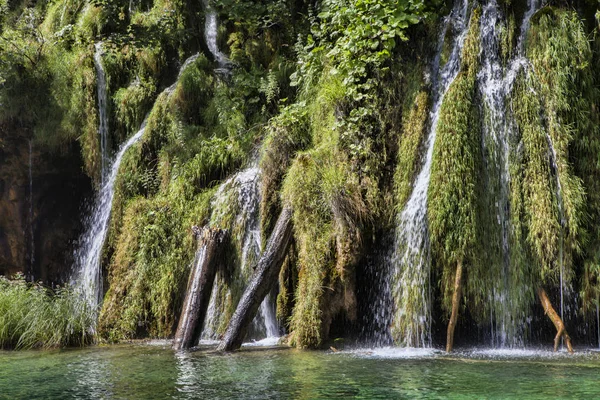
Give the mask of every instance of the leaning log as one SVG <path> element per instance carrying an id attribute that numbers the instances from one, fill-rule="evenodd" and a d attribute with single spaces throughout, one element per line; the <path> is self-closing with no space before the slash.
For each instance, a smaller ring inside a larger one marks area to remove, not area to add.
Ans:
<path id="1" fill-rule="evenodd" d="M 563 337 L 565 341 L 565 344 L 569 353 L 573 353 L 573 349 L 570 337 L 567 332 L 562 320 L 553 307 L 544 289 L 542 288 L 538 288 L 537 293 L 545 312 L 553 323 L 557 331 L 554 341 L 554 351 L 557 352 L 561 337 Z"/>
<path id="2" fill-rule="evenodd" d="M 447 331 L 447 335 L 446 352 L 452 352 L 453 348 L 454 336 L 454 332 L 457 324 L 458 314 L 460 305 L 462 286 L 462 273 L 463 271 L 462 262 L 459 262 L 457 265 L 455 278 L 454 291 L 452 299 L 452 308 L 451 315 L 448 326 Z"/>
<path id="3" fill-rule="evenodd" d="M 266 248 L 259 261 L 253 276 L 240 301 L 235 312 L 230 321 L 222 341 L 218 347 L 219 351 L 232 351 L 240 348 L 245 337 L 249 326 L 256 314 L 261 303 L 276 283 L 279 273 L 289 249 L 292 235 L 292 209 L 286 206 L 280 214 L 275 227 L 268 241 Z"/>
<path id="4" fill-rule="evenodd" d="M 195 233 L 199 241 L 196 256 L 189 278 L 186 294 L 173 344 L 175 350 L 187 349 L 193 346 L 199 341 L 207 311 L 219 262 L 219 256 L 227 235 L 226 231 L 219 229 L 204 228 Z"/>

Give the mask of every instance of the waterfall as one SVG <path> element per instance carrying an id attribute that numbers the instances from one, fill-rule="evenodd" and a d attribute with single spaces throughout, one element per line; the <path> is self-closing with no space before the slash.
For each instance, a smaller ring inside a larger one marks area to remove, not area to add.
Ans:
<path id="1" fill-rule="evenodd" d="M 33 274 L 34 270 L 35 256 L 34 226 L 33 203 L 33 195 L 33 140 L 29 139 L 29 143 L 28 166 L 29 190 L 29 216 L 28 220 L 29 228 L 29 244 L 30 248 L 29 263 L 29 269 L 27 279 L 32 282 L 34 278 Z"/>
<path id="2" fill-rule="evenodd" d="M 513 134 L 515 124 L 514 117 L 506 106 L 518 73 L 529 65 L 524 55 L 525 38 L 529 28 L 530 20 L 539 7 L 537 0 L 528 0 L 528 9 L 523 18 L 518 38 L 515 54 L 505 70 L 500 54 L 501 21 L 502 17 L 496 0 L 489 0 L 483 10 L 481 21 L 482 67 L 478 75 L 478 86 L 484 100 L 485 123 L 483 127 L 483 145 L 491 181 L 488 189 L 495 197 L 496 216 L 501 235 L 502 264 L 498 274 L 494 279 L 494 286 L 491 291 L 489 305 L 490 309 L 492 345 L 502 347 L 523 345 L 523 325 L 526 315 L 517 315 L 525 311 L 517 299 L 510 295 L 511 284 L 510 225 L 510 140 Z"/>
<path id="3" fill-rule="evenodd" d="M 241 278 L 246 284 L 254 272 L 253 268 L 260 258 L 262 250 L 260 230 L 260 176 L 261 172 L 257 160 L 253 160 L 249 167 L 235 174 L 229 178 L 218 188 L 213 201 L 213 212 L 212 221 L 218 221 L 225 215 L 233 210 L 235 214 L 232 231 L 241 232 L 240 243 L 240 262 Z M 266 337 L 279 337 L 279 327 L 275 317 L 274 303 L 268 295 L 261 304 L 260 311 L 253 323 L 255 331 L 264 331 Z M 220 310 L 218 304 L 219 280 L 217 280 L 210 302 L 203 334 L 203 339 L 214 339 L 216 335 L 216 329 L 220 322 L 218 314 Z"/>
<path id="4" fill-rule="evenodd" d="M 110 173 L 105 183 L 101 188 L 98 194 L 90 216 L 86 219 L 87 229 L 80 239 L 79 247 L 75 252 L 76 266 L 76 283 L 92 310 L 96 311 L 101 302 L 102 294 L 101 260 L 102 250 L 108 231 L 110 216 L 114 194 L 114 187 L 121 161 L 126 151 L 140 139 L 144 133 L 146 125 L 145 119 L 140 130 L 125 143 L 121 147 L 110 168 Z"/>
<path id="5" fill-rule="evenodd" d="M 227 57 L 221 52 L 217 44 L 217 30 L 218 26 L 217 19 L 217 13 L 209 3 L 209 0 L 204 0 L 205 16 L 205 27 L 204 34 L 207 46 L 214 58 L 221 67 L 227 66 L 228 61 Z"/>
<path id="6" fill-rule="evenodd" d="M 75 263 L 73 279 L 82 296 L 93 312 L 97 312 L 103 296 L 101 268 L 102 251 L 109 227 L 110 216 L 114 197 L 115 183 L 121 162 L 127 150 L 141 139 L 145 131 L 147 116 L 138 132 L 130 138 L 121 147 L 107 169 L 109 172 L 97 196 L 89 217 L 85 220 L 86 230 L 80 238 L 78 247 L 75 253 Z M 197 58 L 197 54 L 188 59 L 183 65 L 179 73 L 178 78 L 186 67 Z M 174 91 L 177 81 L 162 92 L 168 96 Z"/>
<path id="7" fill-rule="evenodd" d="M 434 84 L 435 96 L 430 118 L 431 122 L 421 169 L 414 183 L 413 190 L 403 210 L 397 217 L 395 240 L 394 246 L 395 252 L 392 258 L 393 269 L 396 281 L 393 288 L 396 306 L 394 326 L 398 327 L 401 343 L 406 346 L 421 346 L 426 347 L 431 345 L 431 320 L 430 265 L 427 220 L 427 198 L 436 133 L 440 110 L 445 94 L 460 70 L 461 52 L 468 29 L 468 0 L 458 1 L 452 12 L 446 19 L 440 37 L 437 54 L 434 60 L 434 73 L 440 75 L 435 77 Z M 449 58 L 440 71 L 438 66 L 444 44 L 447 29 L 453 29 L 456 33 Z"/>
<path id="8" fill-rule="evenodd" d="M 108 132 L 107 89 L 105 73 L 102 62 L 103 48 L 102 50 L 103 42 L 99 42 L 95 44 L 94 63 L 96 71 L 98 108 L 99 116 L 99 128 L 101 159 L 101 185 L 104 186 L 108 170 Z"/>

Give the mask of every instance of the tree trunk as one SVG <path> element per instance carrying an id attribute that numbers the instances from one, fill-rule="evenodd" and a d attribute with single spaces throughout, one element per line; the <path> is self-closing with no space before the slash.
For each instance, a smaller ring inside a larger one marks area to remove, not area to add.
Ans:
<path id="1" fill-rule="evenodd" d="M 219 256 L 227 235 L 225 230 L 205 228 L 195 233 L 199 239 L 198 248 L 188 282 L 187 290 L 178 325 L 173 345 L 174 350 L 187 349 L 195 345 L 200 338 L 210 299 L 216 274 Z"/>
<path id="2" fill-rule="evenodd" d="M 247 332 L 248 327 L 254 318 L 262 301 L 276 283 L 282 265 L 288 252 L 292 234 L 292 211 L 290 207 L 285 207 L 282 211 L 267 244 L 266 248 L 259 261 L 254 274 L 239 303 L 235 312 L 230 321 L 223 340 L 217 348 L 221 351 L 232 351 L 240 348 Z"/>
<path id="3" fill-rule="evenodd" d="M 569 353 L 573 353 L 573 349 L 570 337 L 567 332 L 565 328 L 564 324 L 562 320 L 553 307 L 544 289 L 540 287 L 537 289 L 537 293 L 545 312 L 553 323 L 557 331 L 554 341 L 554 351 L 557 351 L 560 342 L 560 338 L 564 336 L 565 343 L 569 352 Z"/>
<path id="4" fill-rule="evenodd" d="M 453 348 L 454 337 L 454 333 L 457 322 L 461 298 L 462 282 L 462 276 L 463 270 L 462 261 L 457 263 L 453 296 L 452 299 L 452 308 L 450 320 L 448 324 L 447 333 L 447 337 L 446 352 L 452 352 Z"/>

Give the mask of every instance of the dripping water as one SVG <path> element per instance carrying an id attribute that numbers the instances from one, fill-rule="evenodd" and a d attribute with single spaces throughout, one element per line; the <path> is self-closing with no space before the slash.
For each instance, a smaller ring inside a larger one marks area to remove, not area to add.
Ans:
<path id="1" fill-rule="evenodd" d="M 400 342 L 406 346 L 431 346 L 431 297 L 429 247 L 427 225 L 427 198 L 436 133 L 440 110 L 445 94 L 459 72 L 462 49 L 468 28 L 468 0 L 458 1 L 450 15 L 446 19 L 441 34 L 436 57 L 434 59 L 434 73 L 438 73 L 438 69 L 447 29 L 454 29 L 456 34 L 452 46 L 452 50 L 448 60 L 434 80 L 435 94 L 433 106 L 430 116 L 431 123 L 421 170 L 415 181 L 413 191 L 404 208 L 397 218 L 396 233 L 394 246 L 395 250 L 392 260 L 396 282 L 393 290 L 397 308 L 393 317 L 395 326 L 400 326 Z"/>
<path id="2" fill-rule="evenodd" d="M 262 250 L 260 230 L 260 176 L 261 172 L 257 160 L 253 160 L 249 167 L 235 174 L 224 182 L 217 190 L 213 202 L 213 213 L 212 220 L 219 220 L 223 214 L 231 211 L 231 195 L 237 205 L 233 231 L 241 231 L 240 268 L 243 280 L 248 283 L 253 273 L 253 268 L 259 260 Z M 275 314 L 274 304 L 269 294 L 260 305 L 260 312 L 254 320 L 253 325 L 255 331 L 264 333 L 267 338 L 279 337 L 279 329 Z M 221 322 L 218 315 L 220 307 L 218 303 L 219 299 L 216 293 L 219 292 L 221 283 L 217 278 L 208 308 L 206 321 L 202 337 L 204 339 L 216 339 L 216 331 Z"/>
<path id="3" fill-rule="evenodd" d="M 101 176 L 101 186 L 104 186 L 108 169 L 108 129 L 107 92 L 106 77 L 102 62 L 103 48 L 102 50 L 103 42 L 99 42 L 95 44 L 94 62 L 96 71 L 99 124 L 98 130 L 100 138 Z"/>
<path id="4" fill-rule="evenodd" d="M 28 279 L 29 281 L 33 281 L 33 275 L 35 259 L 34 225 L 33 204 L 34 200 L 33 199 L 33 142 L 30 138 L 29 143 L 28 166 L 29 190 L 29 222 L 28 220 L 29 228 L 29 235 L 30 247 Z"/>
<path id="5" fill-rule="evenodd" d="M 108 231 L 111 212 L 114 195 L 115 184 L 120 165 L 127 150 L 141 139 L 145 131 L 147 116 L 138 132 L 130 138 L 120 148 L 113 160 L 107 168 L 109 172 L 97 196 L 91 212 L 86 221 L 87 229 L 82 235 L 79 241 L 79 246 L 75 252 L 75 263 L 73 279 L 81 295 L 93 313 L 97 313 L 103 295 L 101 265 L 102 251 Z M 176 82 L 162 92 L 168 96 L 171 94 L 176 86 Z M 189 60 L 195 60 L 196 54 L 183 64 L 180 75 L 183 69 L 189 65 Z M 95 326 L 90 328 L 94 330 Z"/>
<path id="6" fill-rule="evenodd" d="M 514 57 L 510 61 L 505 69 L 500 55 L 501 21 L 502 17 L 496 0 L 491 0 L 484 6 L 481 22 L 482 66 L 478 76 L 478 85 L 484 101 L 484 111 L 487 117 L 484 126 L 483 147 L 492 182 L 490 188 L 495 194 L 496 219 L 500 229 L 502 261 L 498 276 L 493 279 L 494 285 L 491 289 L 490 308 L 492 346 L 509 347 L 523 345 L 523 336 L 526 306 L 520 298 L 510 295 L 511 285 L 510 218 L 510 141 L 514 131 L 515 122 L 506 105 L 519 72 L 528 67 L 528 62 L 524 55 L 524 47 L 531 17 L 539 8 L 538 0 L 529 0 L 527 9 L 522 21 Z"/>
<path id="7" fill-rule="evenodd" d="M 227 58 L 220 50 L 217 43 L 217 29 L 218 27 L 217 14 L 213 7 L 209 4 L 209 0 L 204 0 L 205 14 L 205 29 L 204 33 L 207 46 L 209 50 L 221 68 L 226 67 L 229 62 Z"/>

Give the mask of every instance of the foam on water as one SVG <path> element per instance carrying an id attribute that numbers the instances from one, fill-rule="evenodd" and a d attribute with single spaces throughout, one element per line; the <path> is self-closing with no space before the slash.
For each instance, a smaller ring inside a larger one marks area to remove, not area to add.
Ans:
<path id="1" fill-rule="evenodd" d="M 443 353 L 442 351 L 431 348 L 423 348 L 407 347 L 403 348 L 395 347 L 383 347 L 379 348 L 362 348 L 337 352 L 333 354 L 350 354 L 355 356 L 367 358 L 390 359 L 422 359 L 435 357 Z"/>
<path id="2" fill-rule="evenodd" d="M 270 347 L 279 345 L 280 337 L 268 337 L 257 341 L 253 341 L 244 343 L 243 344 L 242 346 L 247 347 Z"/>

